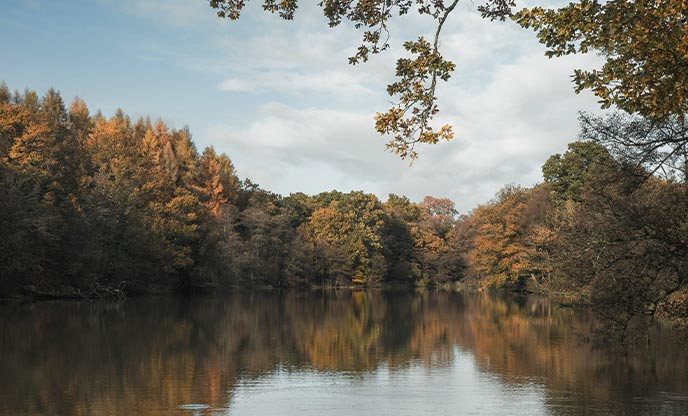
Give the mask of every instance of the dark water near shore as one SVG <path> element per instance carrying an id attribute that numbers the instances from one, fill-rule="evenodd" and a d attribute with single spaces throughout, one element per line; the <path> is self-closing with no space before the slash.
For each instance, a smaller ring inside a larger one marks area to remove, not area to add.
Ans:
<path id="1" fill-rule="evenodd" d="M 381 292 L 290 292 L 245 294 L 186 300 L 165 298 L 128 300 L 122 303 L 44 302 L 27 305 L 0 304 L 0 415 L 502 415 L 688 415 L 688 347 L 660 328 L 648 346 L 629 351 L 594 347 L 580 338 L 595 328 L 595 320 L 586 313 L 556 308 L 544 298 L 498 297 L 480 294 Z"/>

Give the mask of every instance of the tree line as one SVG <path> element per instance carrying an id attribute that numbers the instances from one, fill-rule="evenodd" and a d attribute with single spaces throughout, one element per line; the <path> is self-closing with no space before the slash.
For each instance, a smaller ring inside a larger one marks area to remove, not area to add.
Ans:
<path id="1" fill-rule="evenodd" d="M 248 180 L 239 180 L 230 159 L 209 147 L 200 152 L 195 148 L 189 128 L 171 129 L 162 122 L 143 118 L 133 121 L 121 109 L 108 119 L 99 112 L 91 115 L 85 103 L 77 97 L 68 107 L 56 90 L 51 89 L 42 97 L 32 90 L 12 93 L 4 83 L 0 89 L 0 247 L 0 292 L 4 296 L 21 294 L 98 297 L 129 293 L 200 290 L 206 288 L 314 285 L 328 287 L 446 281 L 457 278 L 462 264 L 448 250 L 457 214 L 450 200 L 429 197 L 417 204 L 394 194 L 384 203 L 371 193 L 330 191 L 313 196 L 297 193 L 284 197 L 265 190 Z"/>
<path id="2" fill-rule="evenodd" d="M 120 110 L 108 119 L 99 112 L 92 115 L 83 100 L 77 98 L 67 107 L 59 93 L 51 88 L 42 98 L 35 91 L 11 92 L 3 83 L 0 89 L 0 241 L 0 295 L 98 297 L 128 294 L 247 287 L 467 286 L 516 290 L 544 290 L 572 296 L 572 303 L 590 305 L 622 331 L 635 322 L 647 322 L 659 315 L 680 321 L 688 318 L 688 187 L 686 183 L 685 120 L 677 118 L 662 125 L 644 123 L 642 118 L 616 115 L 605 118 L 583 116 L 581 140 L 571 143 L 565 153 L 551 156 L 543 166 L 544 182 L 531 188 L 507 185 L 493 199 L 460 216 L 451 200 L 428 196 L 418 203 L 393 194 L 384 202 L 371 193 L 330 191 L 311 196 L 298 192 L 285 197 L 265 190 L 248 180 L 240 180 L 229 158 L 210 147 L 198 152 L 188 128 L 172 129 L 159 120 L 141 119 L 134 121 Z M 653 138 L 663 146 L 652 146 Z"/>

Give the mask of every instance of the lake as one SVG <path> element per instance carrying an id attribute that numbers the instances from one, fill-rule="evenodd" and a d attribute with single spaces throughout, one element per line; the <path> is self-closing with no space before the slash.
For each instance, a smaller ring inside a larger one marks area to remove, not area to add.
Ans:
<path id="1" fill-rule="evenodd" d="M 688 351 L 685 342 L 664 328 L 656 327 L 650 344 L 627 350 L 600 346 L 586 340 L 598 324 L 591 314 L 557 306 L 545 298 L 438 292 L 370 291 L 292 291 L 248 293 L 186 299 L 164 298 L 137 298 L 119 302 L 81 302 L 53 301 L 28 304 L 0 303 L 0 415 L 495 415 L 688 415 Z"/>

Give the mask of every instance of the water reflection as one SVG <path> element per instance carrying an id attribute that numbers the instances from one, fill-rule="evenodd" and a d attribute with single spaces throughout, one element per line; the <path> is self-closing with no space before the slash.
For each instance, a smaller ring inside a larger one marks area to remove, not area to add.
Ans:
<path id="1" fill-rule="evenodd" d="M 686 414 L 688 410 L 688 353 L 664 331 L 658 330 L 650 346 L 627 352 L 595 348 L 580 339 L 594 328 L 596 322 L 588 315 L 554 307 L 545 299 L 443 293 L 369 292 L 291 292 L 241 294 L 220 298 L 129 300 L 122 304 L 50 302 L 27 305 L 0 305 L 0 415 L 156 415 L 381 414 L 625 414 Z"/>

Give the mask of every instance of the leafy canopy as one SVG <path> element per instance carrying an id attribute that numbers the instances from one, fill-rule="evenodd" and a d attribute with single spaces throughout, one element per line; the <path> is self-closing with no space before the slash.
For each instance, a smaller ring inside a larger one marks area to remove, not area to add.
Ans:
<path id="1" fill-rule="evenodd" d="M 576 70 L 573 77 L 577 93 L 588 88 L 598 97 L 603 108 L 608 108 L 613 105 L 629 113 L 636 113 L 652 119 L 664 120 L 675 115 L 682 115 L 688 112 L 688 2 L 684 0 L 647 0 L 627 1 L 621 0 L 602 2 L 595 0 L 581 0 L 556 10 L 550 10 L 537 7 L 520 11 L 513 17 L 522 27 L 534 29 L 540 42 L 547 46 L 546 56 L 553 57 L 594 51 L 607 58 L 602 68 L 589 71 Z"/>

